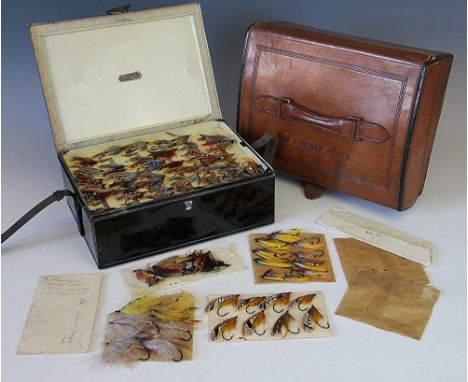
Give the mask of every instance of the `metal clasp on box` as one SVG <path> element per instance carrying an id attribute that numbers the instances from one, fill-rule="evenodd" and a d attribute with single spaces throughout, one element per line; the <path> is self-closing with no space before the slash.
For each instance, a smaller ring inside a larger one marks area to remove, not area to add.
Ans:
<path id="1" fill-rule="evenodd" d="M 190 201 L 186 201 L 184 202 L 185 206 L 185 210 L 188 211 L 190 211 L 191 210 L 193 205 L 193 201 L 191 199 Z"/>

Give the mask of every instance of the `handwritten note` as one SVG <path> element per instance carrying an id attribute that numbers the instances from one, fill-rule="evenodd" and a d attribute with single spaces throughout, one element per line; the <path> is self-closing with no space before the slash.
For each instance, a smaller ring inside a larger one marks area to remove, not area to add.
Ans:
<path id="1" fill-rule="evenodd" d="M 90 352 L 92 345 L 94 328 L 99 305 L 103 279 L 104 274 L 80 274 L 76 275 L 65 275 L 41 276 L 17 352 L 17 354 L 61 354 Z"/>

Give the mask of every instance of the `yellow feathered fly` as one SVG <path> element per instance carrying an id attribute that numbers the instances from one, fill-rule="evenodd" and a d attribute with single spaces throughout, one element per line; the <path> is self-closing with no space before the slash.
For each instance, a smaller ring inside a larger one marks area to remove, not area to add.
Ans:
<path id="1" fill-rule="evenodd" d="M 191 294 L 185 293 L 178 293 L 180 294 L 158 296 L 150 295 L 146 295 L 134 300 L 121 309 L 120 311 L 132 315 L 137 315 L 151 312 L 157 319 L 164 321 L 180 321 L 190 319 L 193 315 L 192 311 L 194 310 L 195 300 Z"/>

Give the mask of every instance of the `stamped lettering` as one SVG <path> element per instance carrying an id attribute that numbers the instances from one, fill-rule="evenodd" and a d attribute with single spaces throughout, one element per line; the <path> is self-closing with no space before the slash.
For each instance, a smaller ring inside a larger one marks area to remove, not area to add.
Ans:
<path id="1" fill-rule="evenodd" d="M 336 149 L 331 147 L 321 146 L 323 145 L 312 143 L 314 142 L 309 142 L 298 140 L 293 137 L 285 137 L 285 141 L 289 144 L 297 146 L 307 151 L 321 154 L 344 161 L 349 161 L 351 158 L 350 154 Z"/>

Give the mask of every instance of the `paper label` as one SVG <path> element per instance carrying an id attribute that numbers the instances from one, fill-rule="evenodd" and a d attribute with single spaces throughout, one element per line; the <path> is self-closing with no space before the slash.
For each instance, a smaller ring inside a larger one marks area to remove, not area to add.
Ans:
<path id="1" fill-rule="evenodd" d="M 90 352 L 92 345 L 94 327 L 99 305 L 103 278 L 104 274 L 80 274 L 76 275 L 63 275 L 41 276 L 22 336 L 20 343 L 17 350 L 17 354 L 60 354 Z"/>

